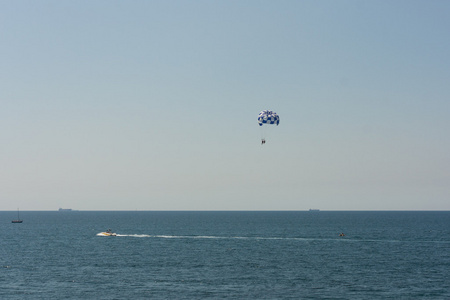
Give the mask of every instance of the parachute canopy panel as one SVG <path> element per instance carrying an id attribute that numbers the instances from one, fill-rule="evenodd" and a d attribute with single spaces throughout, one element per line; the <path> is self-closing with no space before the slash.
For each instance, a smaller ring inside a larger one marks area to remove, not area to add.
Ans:
<path id="1" fill-rule="evenodd" d="M 278 114 L 272 111 L 268 110 L 264 110 L 259 113 L 258 119 L 258 123 L 261 127 L 264 124 L 276 124 L 278 127 L 279 123 L 279 118 Z"/>

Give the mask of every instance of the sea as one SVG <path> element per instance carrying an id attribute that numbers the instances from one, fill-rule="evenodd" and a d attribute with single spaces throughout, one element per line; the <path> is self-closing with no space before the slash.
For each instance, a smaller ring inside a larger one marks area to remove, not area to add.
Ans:
<path id="1" fill-rule="evenodd" d="M 0 299 L 450 299 L 450 211 L 74 211 L 70 212 L 48 211 L 21 211 L 22 224 L 10 223 L 18 217 L 15 211 L 2 211 L 0 217 Z M 109 228 L 116 233 L 115 238 L 97 235 Z"/>

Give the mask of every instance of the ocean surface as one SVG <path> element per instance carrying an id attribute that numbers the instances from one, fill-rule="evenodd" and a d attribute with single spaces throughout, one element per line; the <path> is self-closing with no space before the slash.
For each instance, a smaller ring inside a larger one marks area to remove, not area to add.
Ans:
<path id="1" fill-rule="evenodd" d="M 0 212 L 0 299 L 450 299 L 450 212 L 310 212 L 306 211 L 288 212 L 150 212 L 138 211 L 116 212 L 81 211 L 65 212 L 24 212 L 19 216 L 25 221 L 21 224 L 10 223 L 17 217 L 16 212 Z M 104 237 L 96 235 L 110 228 L 117 233 L 117 237 Z"/>

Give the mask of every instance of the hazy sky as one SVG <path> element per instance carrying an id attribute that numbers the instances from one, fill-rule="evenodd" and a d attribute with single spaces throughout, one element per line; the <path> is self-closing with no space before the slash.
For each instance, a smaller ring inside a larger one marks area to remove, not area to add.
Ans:
<path id="1" fill-rule="evenodd" d="M 0 210 L 55 210 L 60 207 L 87 210 L 303 210 L 313 208 L 328 210 L 450 210 L 450 1 L 316 1 L 105 1 L 8 1 L 0 1 Z M 280 125 L 268 128 L 265 145 L 260 145 L 261 129 L 257 123 L 258 112 L 269 108 L 280 115 Z"/>

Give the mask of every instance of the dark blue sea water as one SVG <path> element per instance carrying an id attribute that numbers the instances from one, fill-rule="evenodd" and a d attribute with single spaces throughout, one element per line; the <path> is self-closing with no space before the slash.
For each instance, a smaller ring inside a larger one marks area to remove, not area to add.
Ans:
<path id="1" fill-rule="evenodd" d="M 450 212 L 182 212 L 56 212 L 21 212 L 22 224 L 12 224 L 11 220 L 16 218 L 16 212 L 0 212 L 0 299 L 271 299 L 450 299 Z M 120 235 L 116 237 L 99 237 L 98 233 L 109 228 Z"/>

